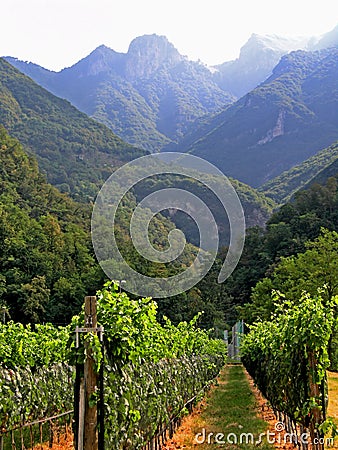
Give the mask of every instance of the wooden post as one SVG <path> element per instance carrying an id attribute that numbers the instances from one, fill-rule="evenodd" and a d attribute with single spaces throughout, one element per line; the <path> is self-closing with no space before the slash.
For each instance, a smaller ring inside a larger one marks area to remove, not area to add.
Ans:
<path id="1" fill-rule="evenodd" d="M 84 431 L 83 450 L 98 450 L 97 421 L 97 405 L 95 404 L 90 405 L 90 401 L 93 394 L 96 395 L 98 382 L 98 375 L 94 369 L 93 353 L 90 347 L 86 342 L 86 357 L 84 367 L 85 406 Z M 96 296 L 87 296 L 85 299 L 85 327 L 92 328 L 97 328 L 97 319 Z"/>
<path id="2" fill-rule="evenodd" d="M 79 394 L 78 401 L 79 399 L 78 410 L 78 418 L 77 439 L 77 445 L 76 449 L 79 450 L 83 450 L 84 429 L 85 411 L 85 400 L 84 402 L 85 397 L 84 380 L 83 377 L 80 381 L 79 390 Z"/>
<path id="3" fill-rule="evenodd" d="M 317 426 L 323 422 L 322 409 L 317 406 L 312 408 L 311 415 L 311 419 L 309 427 L 311 438 L 312 444 L 312 448 L 316 450 L 324 450 L 324 444 L 320 443 L 320 439 L 324 437 L 324 434 L 318 431 Z M 309 379 L 310 387 L 310 397 L 313 398 L 320 399 L 320 388 L 318 384 L 316 384 L 315 377 L 317 370 L 317 361 L 312 350 L 308 352 L 309 358 L 309 369 L 310 381 Z"/>

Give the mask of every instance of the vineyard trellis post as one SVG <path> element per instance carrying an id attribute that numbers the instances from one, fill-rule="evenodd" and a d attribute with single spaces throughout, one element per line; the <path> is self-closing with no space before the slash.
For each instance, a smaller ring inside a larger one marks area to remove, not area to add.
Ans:
<path id="1" fill-rule="evenodd" d="M 97 421 L 97 406 L 96 402 L 92 402 L 92 396 L 95 396 L 98 388 L 98 375 L 94 367 L 93 351 L 88 340 L 85 344 L 86 352 L 86 356 L 84 366 L 85 405 L 84 420 L 84 450 L 98 450 Z M 87 296 L 85 299 L 85 327 L 95 329 L 97 326 L 97 301 L 95 296 Z"/>
<path id="2" fill-rule="evenodd" d="M 319 433 L 317 428 L 318 424 L 323 423 L 323 409 L 325 413 L 325 399 L 323 396 L 322 399 L 324 400 L 321 407 L 315 405 L 312 409 L 312 416 L 311 421 L 309 425 L 309 429 L 314 450 L 324 450 L 324 444 L 320 444 L 320 439 L 324 437 L 323 433 Z M 309 381 L 310 389 L 310 398 L 319 399 L 321 396 L 320 387 L 316 382 L 316 378 L 315 375 L 318 370 L 317 364 L 318 363 L 313 352 L 309 351 L 309 373 L 310 377 Z M 323 383 L 321 385 L 323 388 Z"/>
<path id="3" fill-rule="evenodd" d="M 85 340 L 85 359 L 83 367 L 83 376 L 79 377 L 79 371 L 82 371 L 82 367 L 77 367 L 77 380 L 75 390 L 75 408 L 76 412 L 75 416 L 76 424 L 75 430 L 76 436 L 76 450 L 98 450 L 98 410 L 97 403 L 94 399 L 96 398 L 99 388 L 99 375 L 96 370 L 94 360 L 94 354 L 89 340 Z M 96 296 L 86 296 L 84 310 L 85 314 L 84 319 L 84 328 L 76 327 L 76 347 L 79 348 L 79 333 L 99 333 L 101 342 L 103 337 L 103 327 L 97 327 L 97 300 Z M 102 390 L 102 381 L 100 386 Z"/>

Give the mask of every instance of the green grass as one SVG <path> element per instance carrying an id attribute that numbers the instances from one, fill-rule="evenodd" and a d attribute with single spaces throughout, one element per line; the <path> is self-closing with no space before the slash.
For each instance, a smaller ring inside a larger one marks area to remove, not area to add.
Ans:
<path id="1" fill-rule="evenodd" d="M 183 425 L 176 440 L 184 449 L 216 449 L 220 448 L 227 449 L 243 449 L 250 450 L 258 447 L 263 450 L 275 448 L 265 442 L 255 445 L 259 437 L 260 433 L 266 433 L 268 424 L 257 416 L 257 404 L 242 366 L 240 365 L 229 365 L 222 371 L 218 381 L 218 385 L 210 391 L 199 414 L 194 413 Z M 248 443 L 247 444 L 245 437 L 250 435 Z M 196 446 L 196 437 L 198 433 L 198 443 Z M 253 435 L 253 444 L 251 444 L 251 434 Z M 239 442 L 242 434 L 242 443 Z M 217 436 L 218 432 L 222 434 Z"/>
<path id="2" fill-rule="evenodd" d="M 226 443 L 222 447 L 243 449 L 256 448 L 256 445 L 252 445 L 246 442 L 243 433 L 252 433 L 256 442 L 260 434 L 265 432 L 267 428 L 267 424 L 257 416 L 256 408 L 256 401 L 250 387 L 242 366 L 238 365 L 228 366 L 220 379 L 219 387 L 214 391 L 202 416 L 206 423 L 210 423 L 212 429 L 213 425 L 217 431 L 225 435 L 223 439 Z M 261 444 L 259 448 L 266 449 L 273 448 L 266 444 Z M 232 445 L 227 442 L 229 440 L 235 442 L 236 438 L 239 445 Z M 241 444 L 239 443 L 241 439 L 241 434 L 245 441 Z"/>

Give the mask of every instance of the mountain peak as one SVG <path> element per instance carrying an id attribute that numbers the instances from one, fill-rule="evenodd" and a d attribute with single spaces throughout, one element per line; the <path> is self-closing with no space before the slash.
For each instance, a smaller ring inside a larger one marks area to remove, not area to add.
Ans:
<path id="1" fill-rule="evenodd" d="M 334 29 L 327 33 L 319 37 L 319 39 L 314 43 L 313 48 L 315 50 L 320 50 L 326 48 L 338 47 L 338 24 Z"/>
<path id="2" fill-rule="evenodd" d="M 273 34 L 271 35 L 260 35 L 253 33 L 250 37 L 246 44 L 242 47 L 241 51 L 241 55 L 252 52 L 253 50 L 260 51 L 264 50 L 267 51 L 271 50 L 275 53 L 279 53 L 280 55 L 296 50 L 305 50 L 309 43 L 310 38 L 306 37 L 295 37 L 291 38 L 278 36 Z"/>
<path id="3" fill-rule="evenodd" d="M 130 44 L 127 55 L 126 74 L 129 79 L 133 79 L 141 77 L 146 77 L 150 75 L 162 65 L 171 66 L 176 64 L 184 59 L 184 58 L 167 38 L 164 36 L 154 34 L 150 35 L 146 35 L 135 38 Z"/>
<path id="4" fill-rule="evenodd" d="M 154 34 L 146 35 L 137 37 L 131 41 L 130 46 L 129 44 L 128 54 L 131 55 L 137 52 L 147 53 L 150 49 L 154 50 L 159 49 L 163 53 L 170 55 L 174 54 L 179 56 L 179 53 L 172 43 L 170 43 L 166 36 Z"/>
<path id="5" fill-rule="evenodd" d="M 104 45 L 100 45 L 87 56 L 75 64 L 70 68 L 65 68 L 62 72 L 66 73 L 75 69 L 79 76 L 87 76 L 89 75 L 93 76 L 113 70 L 117 65 L 123 55 Z"/>

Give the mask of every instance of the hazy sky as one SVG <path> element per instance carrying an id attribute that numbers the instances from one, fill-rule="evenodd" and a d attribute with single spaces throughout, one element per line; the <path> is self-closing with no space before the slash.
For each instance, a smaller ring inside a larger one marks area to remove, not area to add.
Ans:
<path id="1" fill-rule="evenodd" d="M 167 36 L 179 51 L 191 59 L 199 59 L 208 64 L 217 64 L 237 57 L 241 46 L 245 43 L 252 33 L 265 34 L 276 34 L 284 36 L 319 35 L 331 30 L 338 22 L 338 0 L 322 0 L 318 1 L 304 0 L 212 0 L 204 1 L 160 0 L 1 0 L 0 56 L 13 56 L 39 64 L 49 69 L 58 70 L 71 65 L 88 54 L 98 46 L 104 44 L 117 51 L 126 52 L 131 40 L 140 35 L 156 33 Z"/>

